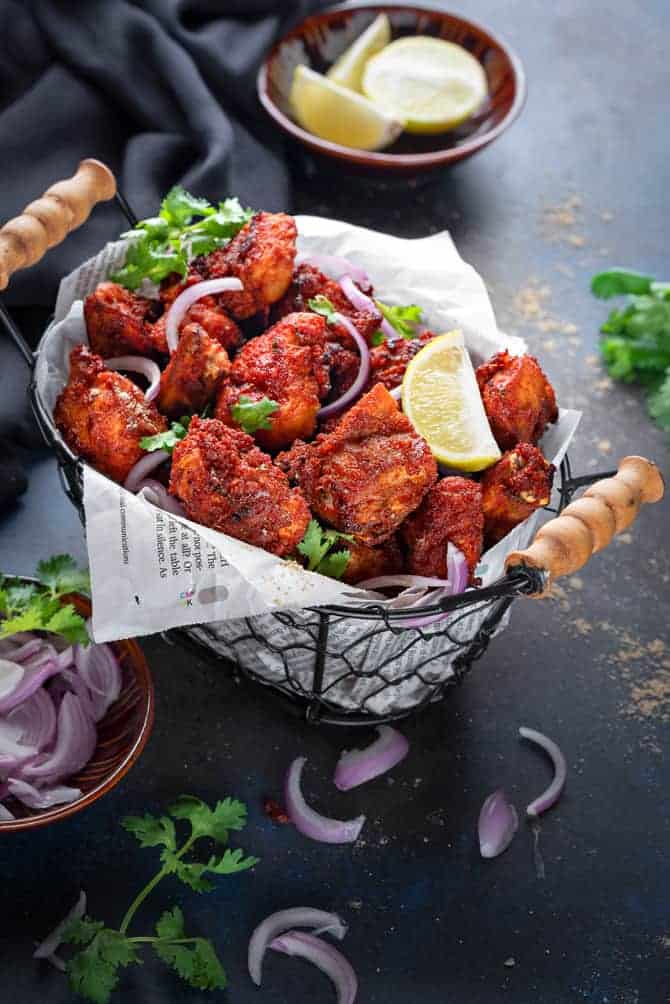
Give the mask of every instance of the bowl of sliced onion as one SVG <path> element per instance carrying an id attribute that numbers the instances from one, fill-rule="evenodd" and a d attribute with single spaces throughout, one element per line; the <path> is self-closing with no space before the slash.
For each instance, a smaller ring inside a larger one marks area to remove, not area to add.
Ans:
<path id="1" fill-rule="evenodd" d="M 144 655 L 135 641 L 124 640 L 107 645 L 68 639 L 68 626 L 63 633 L 41 629 L 17 631 L 0 638 L 0 834 L 39 827 L 66 818 L 91 805 L 118 784 L 141 755 L 152 729 L 154 716 L 154 686 Z M 59 596 L 60 608 L 65 611 L 53 624 L 56 628 L 78 618 L 82 625 L 90 615 L 90 601 L 81 594 Z M 55 600 L 34 579 L 4 579 L 3 595 L 14 590 L 37 590 L 47 603 Z M 8 621 L 7 607 L 0 626 Z"/>

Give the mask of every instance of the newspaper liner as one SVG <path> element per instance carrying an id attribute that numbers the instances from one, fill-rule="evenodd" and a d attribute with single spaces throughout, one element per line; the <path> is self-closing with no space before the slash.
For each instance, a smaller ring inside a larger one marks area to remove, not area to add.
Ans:
<path id="1" fill-rule="evenodd" d="M 325 604 L 369 601 L 370 594 L 314 573 L 214 530 L 163 512 L 86 466 L 84 470 L 84 505 L 93 600 L 93 637 L 99 642 L 183 627 L 219 655 L 230 657 L 266 681 L 310 693 L 314 667 L 314 630 L 319 616 L 311 609 Z M 461 328 L 475 365 L 504 347 L 517 354 L 526 350 L 523 340 L 499 333 L 483 280 L 460 256 L 447 232 L 407 241 L 337 221 L 298 216 L 298 250 L 349 257 L 371 273 L 378 296 L 392 303 L 418 302 L 432 331 Z M 437 682 L 450 678 L 457 649 L 443 635 L 445 621 L 419 632 L 379 632 L 370 637 L 371 621 L 331 617 L 324 684 L 325 696 L 336 706 L 385 714 L 416 705 Z M 126 242 L 113 242 L 61 282 L 53 322 L 44 337 L 35 372 L 38 391 L 50 413 L 67 378 L 69 353 L 74 344 L 87 342 L 81 299 L 123 262 Z M 505 555 L 530 544 L 541 518 L 537 512 L 483 556 L 479 570 L 484 586 L 503 576 Z M 581 417 L 579 412 L 561 410 L 558 422 L 547 431 L 541 443 L 545 455 L 558 466 L 567 449 Z M 476 634 L 490 608 L 486 604 L 459 618 L 452 637 L 466 641 Z M 384 662 L 384 676 L 356 676 L 354 669 L 370 669 Z"/>

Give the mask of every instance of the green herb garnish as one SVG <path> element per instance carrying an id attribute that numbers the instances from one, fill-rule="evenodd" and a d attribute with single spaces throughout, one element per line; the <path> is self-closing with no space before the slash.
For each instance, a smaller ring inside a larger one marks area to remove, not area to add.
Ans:
<path id="1" fill-rule="evenodd" d="M 259 400 L 255 400 L 245 395 L 241 395 L 237 403 L 231 406 L 231 414 L 235 422 L 248 434 L 252 434 L 260 429 L 270 429 L 272 424 L 270 416 L 279 409 L 279 403 L 265 397 Z"/>
<path id="2" fill-rule="evenodd" d="M 120 979 L 120 969 L 133 964 L 141 964 L 140 949 L 146 944 L 190 986 L 202 990 L 224 989 L 228 981 L 211 940 L 198 936 L 186 936 L 182 911 L 178 906 L 164 912 L 155 925 L 155 933 L 147 936 L 128 936 L 128 929 L 139 907 L 162 879 L 172 874 L 197 892 L 207 892 L 215 887 L 206 875 L 230 875 L 253 867 L 259 860 L 253 856 L 245 858 L 242 851 L 226 849 L 222 854 L 213 854 L 205 861 L 186 860 L 186 856 L 200 838 L 208 838 L 220 845 L 227 844 L 230 831 L 241 831 L 246 824 L 246 807 L 241 802 L 228 798 L 211 808 L 199 799 L 191 796 L 183 796 L 162 816 L 125 817 L 121 825 L 138 839 L 141 847 L 160 847 L 161 868 L 133 900 L 118 929 L 109 928 L 102 922 L 86 917 L 72 922 L 64 933 L 63 942 L 84 947 L 67 962 L 67 972 L 72 990 L 96 1004 L 107 1004 Z M 179 847 L 175 822 L 183 821 L 190 823 L 190 833 Z"/>
<path id="3" fill-rule="evenodd" d="M 132 238 L 123 267 L 111 276 L 112 280 L 132 290 L 137 289 L 145 278 L 158 284 L 170 274 L 186 275 L 189 261 L 196 256 L 208 253 L 227 244 L 252 217 L 252 210 L 243 208 L 237 198 L 228 198 L 214 207 L 206 200 L 195 197 L 179 186 L 174 186 L 162 202 L 158 216 L 140 221 L 135 228 L 122 236 Z"/>
<path id="4" fill-rule="evenodd" d="M 593 293 L 601 299 L 624 295 L 628 296 L 628 304 L 622 309 L 613 310 L 601 328 L 602 337 L 600 348 L 610 376 L 614 379 L 629 383 L 637 382 L 647 389 L 649 413 L 663 429 L 670 430 L 670 283 L 657 282 L 652 277 L 624 270 L 617 269 L 600 273 L 592 278 L 591 287 Z"/>
<path id="5" fill-rule="evenodd" d="M 303 539 L 298 545 L 298 550 L 307 560 L 307 568 L 311 571 L 315 571 L 333 578 L 341 579 L 350 558 L 350 551 L 346 549 L 336 551 L 332 550 L 339 540 L 353 541 L 353 537 L 349 534 L 339 532 L 333 529 L 324 529 L 316 519 L 312 518 Z"/>
<path id="6" fill-rule="evenodd" d="M 319 294 L 315 297 L 308 300 L 308 305 L 311 310 L 325 317 L 328 324 L 337 324 L 337 315 L 334 306 L 330 300 L 322 294 Z"/>
<path id="7" fill-rule="evenodd" d="M 56 555 L 38 564 L 36 575 L 39 583 L 24 583 L 14 578 L 0 578 L 0 638 L 5 638 L 19 632 L 41 630 L 63 635 L 68 642 L 87 644 L 89 639 L 84 618 L 75 609 L 71 603 L 63 605 L 60 597 L 73 593 L 90 593 L 90 580 L 87 572 L 78 568 L 70 555 Z"/>
<path id="8" fill-rule="evenodd" d="M 423 312 L 421 307 L 417 305 L 395 306 L 388 305 L 379 300 L 374 301 L 384 317 L 403 338 L 410 339 L 416 337 L 416 324 L 420 322 Z M 373 335 L 373 345 L 381 344 L 384 338 L 383 332 L 379 331 Z"/>
<path id="9" fill-rule="evenodd" d="M 191 416 L 186 416 L 181 417 L 178 421 L 173 421 L 169 430 L 151 436 L 141 438 L 139 444 L 142 449 L 148 452 L 153 452 L 157 450 L 164 450 L 171 454 L 176 445 L 186 436 L 191 420 Z"/>

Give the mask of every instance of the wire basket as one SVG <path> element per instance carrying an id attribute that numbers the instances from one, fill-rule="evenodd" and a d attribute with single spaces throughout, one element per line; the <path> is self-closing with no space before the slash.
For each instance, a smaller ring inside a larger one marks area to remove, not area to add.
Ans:
<path id="1" fill-rule="evenodd" d="M 658 501 L 663 495 L 663 482 L 656 466 L 640 457 L 624 458 L 617 470 L 574 478 L 567 456 L 560 465 L 557 506 L 550 511 L 561 514 L 577 490 L 605 478 L 585 499 L 572 504 L 568 514 L 546 524 L 526 551 L 515 552 L 513 566 L 498 582 L 420 608 L 424 627 L 408 626 L 408 610 L 390 609 L 376 601 L 361 605 L 332 605 L 293 611 L 279 611 L 256 617 L 170 630 L 164 635 L 168 641 L 185 645 L 237 669 L 268 687 L 311 722 L 351 725 L 374 725 L 400 718 L 444 697 L 448 689 L 462 681 L 474 662 L 484 654 L 492 638 L 506 625 L 511 604 L 518 595 L 542 595 L 551 578 L 574 571 L 634 520 L 642 503 Z M 31 242 L 16 245 L 11 221 L 0 232 L 0 288 L 4 288 L 12 272 L 33 263 L 87 217 L 96 202 L 113 197 L 131 226 L 137 219 L 117 189 L 112 173 L 98 161 L 83 161 L 74 177 L 56 184 L 25 212 L 39 221 L 31 224 Z M 54 450 L 63 487 L 84 524 L 83 463 L 62 440 L 32 378 L 29 389 L 32 408 L 46 443 Z M 35 367 L 44 342 L 34 354 L 0 301 L 0 321 L 30 367 Z M 54 240 L 55 222 L 62 228 Z M 41 220 L 49 218 L 52 231 Z"/>

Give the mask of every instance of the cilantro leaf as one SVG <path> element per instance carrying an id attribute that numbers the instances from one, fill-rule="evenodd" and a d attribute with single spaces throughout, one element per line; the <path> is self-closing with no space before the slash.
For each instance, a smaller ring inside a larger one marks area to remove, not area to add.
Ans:
<path id="1" fill-rule="evenodd" d="M 335 553 L 340 557 L 332 556 L 332 560 L 328 561 L 329 553 L 339 539 L 352 540 L 352 536 L 332 529 L 323 529 L 316 519 L 312 518 L 303 539 L 298 545 L 298 551 L 307 558 L 307 569 L 339 579 L 343 573 L 351 553 L 347 549 Z"/>
<path id="2" fill-rule="evenodd" d="M 648 276 L 632 271 L 620 269 L 612 269 L 596 274 L 591 281 L 591 292 L 600 299 L 607 299 L 615 296 L 627 294 L 642 294 L 650 292 L 653 279 Z"/>
<path id="3" fill-rule="evenodd" d="M 164 866 L 166 873 L 174 875 L 196 892 L 210 892 L 214 887 L 213 883 L 203 876 L 207 869 L 206 864 L 199 862 L 183 862 L 174 851 L 167 849 L 161 852 L 161 860 Z"/>
<path id="4" fill-rule="evenodd" d="M 244 858 L 244 853 L 240 848 L 233 850 L 227 849 L 219 859 L 212 855 L 206 865 L 206 870 L 214 874 L 222 875 L 233 874 L 246 870 L 253 867 L 258 864 L 260 859 L 252 856 Z"/>
<path id="5" fill-rule="evenodd" d="M 67 554 L 59 554 L 38 563 L 37 570 L 37 576 L 42 585 L 48 588 L 52 595 L 57 596 L 73 593 L 83 593 L 90 594 L 90 577 L 88 571 L 78 568 L 73 558 Z"/>
<path id="6" fill-rule="evenodd" d="M 255 400 L 245 395 L 241 395 L 237 403 L 231 406 L 231 414 L 234 420 L 246 433 L 251 434 L 260 429 L 269 429 L 272 425 L 270 416 L 279 409 L 279 403 L 265 397 Z"/>
<path id="7" fill-rule="evenodd" d="M 379 300 L 374 301 L 384 317 L 401 336 L 406 339 L 411 339 L 416 337 L 415 325 L 421 320 L 422 314 L 422 309 L 419 305 L 393 306 L 386 304 Z"/>
<path id="8" fill-rule="evenodd" d="M 199 837 L 209 837 L 220 843 L 227 843 L 230 830 L 237 831 L 242 830 L 246 824 L 247 816 L 246 806 L 242 802 L 230 798 L 217 802 L 213 810 L 201 800 L 193 796 L 183 795 L 168 809 L 171 816 L 176 819 L 188 820 L 191 825 L 192 833 Z"/>
<path id="9" fill-rule="evenodd" d="M 139 446 L 147 452 L 152 452 L 158 450 L 164 450 L 171 454 L 178 442 L 182 440 L 187 434 L 191 419 L 191 416 L 183 416 L 177 421 L 172 421 L 170 428 L 166 431 L 150 436 L 141 438 Z"/>
<path id="10" fill-rule="evenodd" d="M 98 932 L 104 928 L 104 922 L 94 920 L 87 916 L 77 919 L 73 919 L 67 926 L 63 932 L 61 938 L 62 942 L 80 945 L 85 945 L 89 943 Z"/>
<path id="11" fill-rule="evenodd" d="M 157 284 L 169 275 L 176 273 L 182 277 L 186 275 L 188 265 L 186 255 L 181 250 L 177 251 L 152 241 L 146 233 L 138 239 L 133 239 L 129 244 L 124 264 L 121 268 L 110 276 L 111 281 L 122 285 L 131 290 L 137 289 L 145 278 Z"/>
<path id="12" fill-rule="evenodd" d="M 179 185 L 175 185 L 170 190 L 161 203 L 160 217 L 170 224 L 178 227 L 188 224 L 195 215 L 206 215 L 216 212 L 206 199 L 195 197 Z"/>
<path id="13" fill-rule="evenodd" d="M 385 337 L 383 331 L 377 331 L 372 335 L 371 340 L 372 347 L 376 347 L 380 345 L 385 341 Z"/>
<path id="14" fill-rule="evenodd" d="M 665 378 L 661 383 L 650 395 L 648 399 L 648 408 L 650 414 L 662 428 L 670 432 L 670 367 L 666 372 Z"/>
<path id="15" fill-rule="evenodd" d="M 174 823 L 168 816 L 155 817 L 146 813 L 143 817 L 129 816 L 122 819 L 121 824 L 123 828 L 137 838 L 141 847 L 163 846 L 173 851 L 176 850 L 176 835 Z"/>
<path id="16" fill-rule="evenodd" d="M 39 595 L 37 585 L 11 581 L 13 580 L 4 580 L 2 586 L 2 590 L 0 594 L 0 610 L 7 615 L 18 612 L 28 606 L 33 599 Z"/>
<path id="17" fill-rule="evenodd" d="M 43 630 L 62 635 L 71 644 L 77 643 L 85 645 L 89 643 L 89 637 L 85 622 L 82 616 L 77 612 L 71 603 L 60 607 L 42 626 Z"/>
<path id="18" fill-rule="evenodd" d="M 337 324 L 337 314 L 331 301 L 324 294 L 319 294 L 315 297 L 308 300 L 308 305 L 311 310 L 325 317 L 328 324 Z"/>
<path id="19" fill-rule="evenodd" d="M 171 910 L 165 911 L 161 916 L 156 925 L 156 933 L 158 937 L 163 940 L 172 939 L 180 939 L 185 937 L 184 920 L 183 914 L 180 907 L 176 906 Z"/>
<path id="20" fill-rule="evenodd" d="M 96 1004 L 107 1004 L 119 981 L 118 969 L 134 963 L 141 963 L 134 945 L 120 933 L 110 929 L 102 928 L 95 936 L 87 948 L 75 955 L 67 964 L 67 970 L 72 990 Z"/>
<path id="21" fill-rule="evenodd" d="M 174 969 L 189 986 L 204 990 L 224 989 L 227 985 L 227 977 L 211 943 L 203 938 L 196 938 L 191 944 L 177 944 L 159 941 L 154 943 L 154 949 L 159 958 Z"/>

